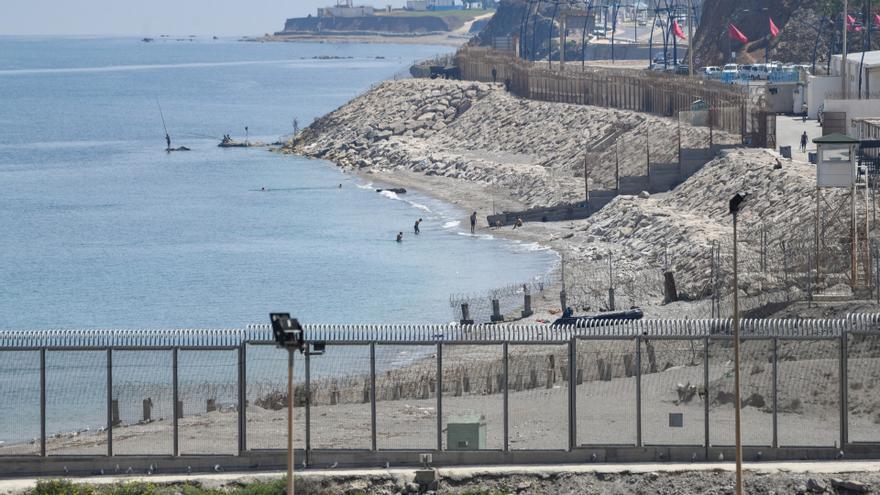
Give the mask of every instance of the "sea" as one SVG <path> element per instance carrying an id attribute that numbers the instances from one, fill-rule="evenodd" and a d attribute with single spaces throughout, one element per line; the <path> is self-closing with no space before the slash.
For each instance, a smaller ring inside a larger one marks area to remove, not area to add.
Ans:
<path id="1" fill-rule="evenodd" d="M 217 146 L 222 136 L 270 143 L 289 138 L 296 122 L 301 128 L 384 80 L 407 76 L 410 63 L 452 50 L 441 46 L 340 43 L 258 43 L 229 39 L 158 37 L 147 43 L 136 37 L 0 37 L 0 330 L 156 328 L 235 328 L 268 321 L 269 312 L 289 312 L 305 323 L 447 323 L 454 319 L 449 295 L 479 293 L 543 276 L 558 263 L 556 254 L 537 245 L 504 240 L 484 231 L 470 236 L 466 211 L 410 190 L 406 194 L 376 193 L 383 185 L 346 174 L 329 162 L 269 152 L 266 148 L 222 149 Z M 95 431 L 106 425 L 106 356 L 98 351 L 47 353 L 47 432 Z M 39 368 L 36 353 L 0 353 L 0 448 L 39 435 Z M 113 354 L 113 397 L 119 400 L 124 423 L 138 420 L 143 398 L 156 400 L 156 416 L 171 414 L 170 353 Z M 192 355 L 181 355 L 181 397 L 187 410 L 204 409 L 206 396 L 227 404 L 235 402 L 236 355 Z M 284 356 L 263 356 L 263 372 L 249 356 L 248 379 L 278 384 L 284 377 Z M 327 350 L 325 374 L 364 366 L 365 355 Z M 378 351 L 379 366 L 385 370 L 424 355 L 424 348 Z M 185 146 L 192 151 L 164 152 L 166 129 L 174 147 Z M 413 223 L 422 217 L 421 235 L 413 235 Z M 397 232 L 404 232 L 403 243 L 394 242 Z"/>
<path id="2" fill-rule="evenodd" d="M 301 128 L 384 80 L 407 76 L 410 63 L 452 50 L 441 46 L 307 42 L 287 43 L 244 42 L 233 39 L 159 37 L 148 43 L 136 37 L 0 37 L 0 329 L 87 328 L 227 328 L 267 322 L 269 312 L 288 311 L 307 323 L 448 323 L 453 317 L 448 297 L 524 282 L 547 272 L 558 261 L 555 254 L 538 246 L 501 240 L 490 234 L 468 235 L 467 212 L 415 192 L 381 195 L 374 190 L 383 186 L 346 174 L 328 162 L 268 152 L 265 148 L 218 149 L 221 136 L 272 143 L 291 135 L 295 119 Z M 186 146 L 192 151 L 165 153 L 166 127 L 174 147 Z M 413 223 L 423 217 L 420 236 L 413 235 Z M 395 242 L 396 233 L 403 231 L 404 243 Z"/>

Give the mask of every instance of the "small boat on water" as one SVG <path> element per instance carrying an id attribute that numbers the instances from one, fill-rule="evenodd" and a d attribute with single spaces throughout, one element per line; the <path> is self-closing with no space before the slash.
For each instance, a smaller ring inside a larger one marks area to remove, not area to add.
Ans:
<path id="1" fill-rule="evenodd" d="M 225 148 L 238 148 L 261 147 L 266 145 L 262 142 L 253 142 L 247 141 L 243 142 L 235 140 L 228 136 L 224 136 L 220 143 L 219 142 L 218 147 Z"/>

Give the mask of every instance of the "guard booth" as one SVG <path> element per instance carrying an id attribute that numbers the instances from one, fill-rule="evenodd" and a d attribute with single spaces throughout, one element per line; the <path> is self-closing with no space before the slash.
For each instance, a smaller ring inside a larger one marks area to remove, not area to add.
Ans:
<path id="1" fill-rule="evenodd" d="M 870 193 L 868 175 L 859 171 L 859 141 L 849 136 L 835 133 L 812 140 L 817 146 L 816 164 L 817 168 L 815 238 L 815 265 L 817 289 L 833 285 L 838 281 L 825 278 L 843 274 L 845 265 L 849 265 L 848 281 L 854 295 L 873 287 L 872 272 L 872 259 L 869 241 Z M 830 188 L 849 189 L 849 208 L 835 208 L 823 199 L 823 192 Z M 848 246 L 842 246 L 841 239 L 848 240 Z"/>
<path id="2" fill-rule="evenodd" d="M 695 127 L 704 127 L 709 126 L 709 105 L 705 101 L 700 99 L 693 102 L 690 107 L 690 124 Z"/>

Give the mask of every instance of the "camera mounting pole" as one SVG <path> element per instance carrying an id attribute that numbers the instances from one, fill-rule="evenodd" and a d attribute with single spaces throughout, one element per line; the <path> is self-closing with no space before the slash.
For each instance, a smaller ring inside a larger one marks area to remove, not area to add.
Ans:
<path id="1" fill-rule="evenodd" d="M 270 313 L 270 320 L 274 339 L 279 348 L 287 349 L 288 355 L 288 405 L 288 428 L 287 451 L 288 456 L 287 495 L 294 495 L 294 414 L 294 366 L 293 359 L 294 351 L 298 350 L 301 353 L 311 355 L 320 355 L 324 353 L 325 341 L 306 342 L 304 329 L 297 319 L 291 317 L 289 313 Z"/>

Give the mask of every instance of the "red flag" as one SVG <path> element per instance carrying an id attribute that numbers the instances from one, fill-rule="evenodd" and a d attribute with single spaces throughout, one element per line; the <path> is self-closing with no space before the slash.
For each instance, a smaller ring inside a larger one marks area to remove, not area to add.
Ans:
<path id="1" fill-rule="evenodd" d="M 770 34 L 772 38 L 773 38 L 777 37 L 779 33 L 779 29 L 778 28 L 773 21 L 772 18 L 769 18 L 769 24 Z"/>
<path id="2" fill-rule="evenodd" d="M 861 26 L 857 26 L 856 24 L 856 20 L 851 15 L 847 14 L 846 18 L 847 28 L 850 31 L 854 31 L 856 32 L 861 31 Z"/>
<path id="3" fill-rule="evenodd" d="M 683 31 L 680 26 L 677 22 L 677 20 L 673 20 L 672 27 L 672 33 L 678 38 L 683 40 L 687 38 L 686 37 Z"/>
<path id="4" fill-rule="evenodd" d="M 728 33 L 730 38 L 738 41 L 744 44 L 749 42 L 748 38 L 735 26 L 731 23 L 728 27 Z"/>

